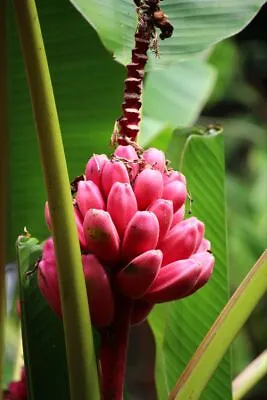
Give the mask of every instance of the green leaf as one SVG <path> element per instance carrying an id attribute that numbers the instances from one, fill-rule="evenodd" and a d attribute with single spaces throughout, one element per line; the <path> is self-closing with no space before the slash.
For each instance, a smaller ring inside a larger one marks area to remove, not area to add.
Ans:
<path id="1" fill-rule="evenodd" d="M 37 283 L 36 272 L 27 275 L 27 272 L 31 271 L 42 254 L 42 248 L 37 239 L 25 236 L 19 236 L 17 243 L 17 248 L 19 267 L 20 289 L 20 293 L 22 316 L 22 328 L 24 355 L 29 390 L 31 399 L 45 400 L 55 398 L 69 399 L 68 375 L 67 370 L 65 346 L 63 327 L 62 322 L 51 310 L 40 293 Z"/>
<path id="2" fill-rule="evenodd" d="M 168 147 L 172 130 L 178 126 L 188 126 L 194 123 L 202 109 L 208 98 L 215 82 L 216 73 L 214 69 L 205 62 L 199 59 L 195 59 L 168 66 L 163 70 L 150 71 L 147 75 L 145 82 L 143 99 L 144 105 L 143 110 L 144 116 L 141 126 L 141 144 L 145 146 L 149 145 L 160 149 L 166 151 Z"/>
<path id="3" fill-rule="evenodd" d="M 168 382 L 168 372 L 166 368 L 166 361 L 163 348 L 165 336 L 167 332 L 168 326 L 169 304 L 158 304 L 153 310 L 150 314 L 148 318 L 149 323 L 153 333 L 155 340 L 156 352 L 155 369 L 156 387 L 157 391 L 158 399 L 161 400 L 167 399 L 171 388 Z"/>
<path id="4" fill-rule="evenodd" d="M 160 43 L 160 62 L 164 64 L 194 56 L 221 40 L 234 34 L 241 30 L 255 15 L 259 9 L 265 2 L 264 0 L 233 0 L 226 2 L 219 2 L 215 0 L 189 0 L 185 2 L 184 0 L 166 0 L 162 5 L 163 10 L 165 11 L 174 27 L 174 33 L 172 38 Z M 70 0 L 96 30 L 104 44 L 109 50 L 114 52 L 116 59 L 125 64 L 129 61 L 130 51 L 133 45 L 133 36 L 136 24 L 136 19 L 135 6 L 133 0 L 102 0 L 101 2 L 97 0 Z"/>
<path id="5" fill-rule="evenodd" d="M 54 1 L 50 0 L 45 1 L 37 0 L 37 5 L 48 58 L 63 137 L 69 172 L 71 178 L 81 174 L 89 157 L 94 153 L 106 151 L 110 153 L 109 142 L 115 120 L 121 115 L 120 105 L 123 93 L 124 68 L 112 60 L 112 56 L 105 50 L 94 31 L 69 3 L 63 0 Z M 42 177 L 34 123 L 23 64 L 11 5 L 9 1 L 9 22 L 8 26 L 9 54 L 9 80 L 8 85 L 9 131 L 10 137 L 8 189 L 9 202 L 8 221 L 8 259 L 12 261 L 15 257 L 14 245 L 16 238 L 25 226 L 38 237 L 42 240 L 48 235 L 43 216 L 44 203 L 46 198 Z"/>
<path id="6" fill-rule="evenodd" d="M 157 348 L 157 358 L 163 360 L 165 366 L 166 388 L 169 392 L 192 356 L 201 341 L 227 301 L 228 295 L 226 237 L 224 179 L 224 160 L 223 139 L 221 133 L 214 133 L 206 135 L 191 135 L 187 141 L 184 149 L 176 148 L 176 158 L 181 157 L 179 161 L 173 159 L 175 152 L 174 148 L 171 159 L 176 166 L 182 159 L 182 170 L 187 179 L 189 189 L 193 198 L 193 215 L 205 222 L 206 230 L 206 237 L 212 242 L 212 249 L 216 259 L 215 269 L 212 278 L 205 287 L 189 298 L 170 303 L 168 307 L 167 323 L 165 329 L 163 344 Z M 224 400 L 231 399 L 231 379 L 229 355 L 226 355 L 207 387 L 201 398 Z M 156 377 L 159 399 L 167 399 L 158 382 L 163 382 L 161 372 L 157 371 Z M 151 325 L 158 343 L 157 335 L 159 334 L 155 328 L 158 323 L 158 316 L 152 312 L 150 319 Z M 182 136 L 175 135 L 174 140 L 182 140 Z M 175 146 L 171 143 L 170 147 Z"/>
<path id="7" fill-rule="evenodd" d="M 235 74 L 238 67 L 238 63 L 237 61 L 239 56 L 237 47 L 235 45 L 233 40 L 224 40 L 223 42 L 219 43 L 211 54 L 208 60 L 211 65 L 216 69 L 218 74 L 216 84 L 209 100 L 208 105 L 212 105 L 218 102 L 224 98 L 228 91 L 232 91 L 232 81 L 236 78 Z"/>
<path id="8" fill-rule="evenodd" d="M 150 117 L 169 124 L 174 127 L 181 126 L 187 126 L 194 123 L 211 92 L 216 77 L 215 70 L 210 66 L 201 60 L 195 59 L 169 66 L 162 70 L 151 71 L 148 75 L 145 84 L 144 96 L 143 97 L 144 103 L 143 112 Z"/>
<path id="9" fill-rule="evenodd" d="M 164 133 L 169 131 L 170 130 L 172 134 L 172 130 L 169 126 L 168 128 L 165 123 L 156 119 L 151 118 L 146 116 L 143 116 L 141 123 L 140 130 L 140 143 L 142 147 L 146 147 L 151 145 L 151 143 Z"/>
<path id="10" fill-rule="evenodd" d="M 166 152 L 173 133 L 173 128 L 163 123 L 159 123 L 158 121 L 144 117 L 143 119 L 142 128 L 140 138 L 141 136 L 141 145 L 144 147 L 154 147 Z M 163 128 L 153 131 L 153 127 L 157 124 Z M 147 126 L 146 131 L 144 126 Z M 142 135 L 143 130 L 144 130 L 144 134 Z"/>

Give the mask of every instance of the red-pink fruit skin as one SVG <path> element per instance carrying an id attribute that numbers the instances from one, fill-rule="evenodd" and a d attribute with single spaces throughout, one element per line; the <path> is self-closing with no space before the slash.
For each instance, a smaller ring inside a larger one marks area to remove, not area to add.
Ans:
<path id="1" fill-rule="evenodd" d="M 154 213 L 156 216 L 158 220 L 160 229 L 158 243 L 162 242 L 161 241 L 165 236 L 168 232 L 172 223 L 173 217 L 173 206 L 171 201 L 163 199 L 159 199 L 152 203 L 148 210 Z"/>
<path id="2" fill-rule="evenodd" d="M 16 309 L 17 315 L 20 320 L 21 317 L 21 312 L 22 302 L 19 300 L 17 300 L 16 303 Z"/>
<path id="3" fill-rule="evenodd" d="M 144 160 L 148 163 L 154 168 L 152 169 L 158 170 L 163 173 L 165 169 L 166 163 L 166 161 L 165 156 L 163 152 L 155 148 L 150 148 L 144 152 L 143 155 Z"/>
<path id="4" fill-rule="evenodd" d="M 205 231 L 205 227 L 204 223 L 200 221 L 196 218 L 197 224 L 198 234 L 195 248 L 195 252 L 197 251 L 200 245 L 204 238 Z"/>
<path id="5" fill-rule="evenodd" d="M 120 239 L 115 226 L 108 212 L 100 210 L 91 209 L 86 213 L 83 225 L 84 233 L 88 249 L 102 260 L 107 262 L 112 263 L 116 262 L 119 258 Z"/>
<path id="6" fill-rule="evenodd" d="M 82 255 L 82 261 L 86 284 L 88 300 L 90 311 L 91 320 L 93 325 L 97 327 L 104 327 L 110 325 L 113 319 L 114 315 L 114 303 L 111 289 L 108 277 L 103 267 L 98 260 L 94 255 L 90 254 L 90 255 Z"/>
<path id="7" fill-rule="evenodd" d="M 43 260 L 41 260 L 38 266 L 38 272 L 37 277 L 39 289 L 49 305 L 55 313 L 59 316 L 61 316 L 61 309 L 59 289 L 57 273 L 55 259 L 54 263 Z"/>
<path id="8" fill-rule="evenodd" d="M 49 230 L 50 230 L 51 232 L 52 228 L 50 213 L 49 208 L 48 201 L 46 201 L 45 204 L 44 212 L 45 218 L 46 223 Z"/>
<path id="9" fill-rule="evenodd" d="M 114 153 L 114 155 L 128 161 L 127 164 L 129 175 L 132 181 L 135 178 L 139 171 L 139 161 L 138 156 L 136 152 L 132 146 L 128 145 L 129 146 L 118 146 Z"/>
<path id="10" fill-rule="evenodd" d="M 154 303 L 158 303 L 171 301 L 182 298 L 188 295 L 195 285 L 197 281 L 201 271 L 201 267 L 196 261 L 189 259 L 174 262 L 160 269 L 159 273 L 157 277 L 150 288 L 144 296 L 143 299 L 150 302 Z"/>
<path id="11" fill-rule="evenodd" d="M 134 179 L 139 171 L 138 158 L 137 154 L 133 147 L 130 145 L 125 146 L 121 145 L 119 146 L 118 146 L 114 153 L 115 156 L 122 158 L 129 161 L 128 165 L 129 169 L 129 174 L 132 180 Z"/>
<path id="12" fill-rule="evenodd" d="M 82 250 L 86 250 L 86 241 L 84 236 L 83 223 L 83 219 L 81 214 L 79 210 L 75 205 L 74 208 L 74 213 L 75 221 L 77 228 L 78 232 L 78 236 L 80 244 L 80 246 Z"/>
<path id="13" fill-rule="evenodd" d="M 200 244 L 196 252 L 201 252 L 210 251 L 211 249 L 211 244 L 209 240 L 205 239 L 203 239 Z"/>
<path id="14" fill-rule="evenodd" d="M 186 186 L 186 180 L 185 176 L 181 173 L 177 171 L 173 171 L 169 172 L 165 172 L 163 175 L 164 186 L 170 183 L 175 181 L 179 181 L 185 184 Z"/>
<path id="15" fill-rule="evenodd" d="M 9 394 L 7 398 L 5 397 L 7 400 L 27 400 L 27 393 L 26 380 L 24 381 L 17 381 L 11 382 L 8 386 L 8 390 Z"/>
<path id="16" fill-rule="evenodd" d="M 136 325 L 142 323 L 147 317 L 151 311 L 154 306 L 154 304 L 147 302 L 141 299 L 137 300 L 134 303 L 131 319 L 131 325 Z"/>
<path id="17" fill-rule="evenodd" d="M 173 215 L 173 218 L 171 228 L 178 224 L 179 223 L 184 219 L 185 213 L 185 205 L 184 205 L 178 209 Z"/>
<path id="18" fill-rule="evenodd" d="M 122 158 L 131 161 L 138 160 L 138 156 L 136 152 L 132 146 L 130 145 L 125 146 L 121 145 L 119 145 L 116 149 L 114 153 L 117 157 L 121 157 Z"/>
<path id="19" fill-rule="evenodd" d="M 126 166 L 125 166 L 123 162 L 119 161 L 110 160 L 105 163 L 105 165 L 103 169 L 101 180 L 103 190 L 106 197 L 108 197 L 108 195 L 112 187 L 115 182 L 128 183 L 130 183 L 129 177 Z"/>
<path id="20" fill-rule="evenodd" d="M 92 181 L 88 180 L 89 181 L 80 181 L 78 184 L 78 188 L 76 196 L 76 201 L 79 209 L 83 217 L 84 217 L 87 211 L 92 208 L 97 209 L 105 209 L 105 203 L 101 193 L 97 185 Z"/>
<path id="21" fill-rule="evenodd" d="M 8 391 L 7 396 L 4 392 L 4 400 L 27 400 L 28 398 L 26 377 L 25 368 L 24 366 L 21 370 L 21 374 L 20 379 L 19 381 L 12 381 L 8 386 Z"/>
<path id="22" fill-rule="evenodd" d="M 155 215 L 148 211 L 137 211 L 129 223 L 126 229 L 122 245 L 122 249 L 121 251 L 122 257 L 125 261 L 129 261 L 141 254 L 149 250 L 153 250 L 156 246 L 158 241 L 159 233 L 159 224 L 157 219 Z"/>
<path id="23" fill-rule="evenodd" d="M 136 197 L 139 210 L 144 210 L 151 205 L 151 203 L 162 196 L 163 188 L 163 183 L 162 174 L 157 170 L 149 169 L 145 169 L 137 176 L 134 187 L 134 192 Z"/>
<path id="24" fill-rule="evenodd" d="M 190 218 L 183 221 L 171 229 L 159 246 L 163 253 L 163 260 L 162 265 L 163 267 L 168 264 L 177 260 L 185 259 L 189 257 L 194 251 L 196 246 L 197 240 L 199 234 L 197 228 L 197 224 L 194 218 Z"/>
<path id="25" fill-rule="evenodd" d="M 162 259 L 162 252 L 159 250 L 150 250 L 133 259 L 129 264 L 118 273 L 116 280 L 118 289 L 120 290 L 122 294 L 133 299 L 137 299 L 143 296 L 152 284 L 156 277 L 159 271 L 161 265 Z"/>
<path id="26" fill-rule="evenodd" d="M 199 276 L 190 294 L 193 293 L 204 285 L 210 278 L 212 274 L 215 263 L 215 259 L 213 255 L 210 253 L 206 251 L 202 252 L 200 252 L 196 253 L 189 258 L 193 260 L 201 267 L 201 271 Z"/>
<path id="27" fill-rule="evenodd" d="M 187 195 L 186 185 L 182 182 L 178 181 L 174 181 L 170 183 L 169 183 L 165 186 L 164 187 L 162 196 L 164 199 L 171 200 L 173 203 L 173 211 L 176 212 L 184 203 L 186 199 Z"/>
<path id="28" fill-rule="evenodd" d="M 90 180 L 93 181 L 99 188 L 101 185 L 101 177 L 104 165 L 108 160 L 107 156 L 104 154 L 100 154 L 102 155 L 93 155 L 89 160 L 86 166 L 85 172 L 86 180 Z"/>
<path id="29" fill-rule="evenodd" d="M 83 224 L 82 220 L 83 220 L 82 216 L 79 210 L 75 205 L 73 208 L 73 209 L 75 220 L 76 225 L 77 227 L 79 242 L 80 242 L 80 246 L 82 250 L 86 250 L 86 242 L 84 237 Z M 46 202 L 45 207 L 45 216 L 48 227 L 50 230 L 51 231 L 52 230 L 51 223 L 50 213 L 48 205 L 48 202 Z M 52 238 L 48 240 L 51 240 L 52 242 Z M 54 247 L 53 250 L 54 252 Z"/>
<path id="30" fill-rule="evenodd" d="M 137 210 L 137 204 L 136 199 L 134 193 L 130 184 L 126 183 L 115 182 L 112 187 L 107 200 L 107 209 L 115 225 L 120 237 L 122 237 L 129 222 Z"/>
<path id="31" fill-rule="evenodd" d="M 91 255 L 83 255 L 82 258 L 83 269 L 86 283 L 89 307 L 90 307 L 91 319 L 94 326 L 101 327 L 109 325 L 113 319 L 114 311 L 114 305 L 112 293 L 107 275 L 103 267 L 94 255 L 90 254 Z M 49 305 L 56 314 L 61 317 L 62 316 L 58 278 L 56 266 L 55 254 L 52 263 L 52 258 L 50 254 L 49 255 L 50 262 L 43 259 L 40 262 L 38 268 L 38 285 L 41 292 Z M 48 243 L 50 246 L 50 241 Z"/>
<path id="32" fill-rule="evenodd" d="M 42 256 L 42 260 L 44 260 L 50 263 L 54 263 L 56 262 L 55 257 L 55 252 L 53 238 L 51 237 L 44 242 L 43 247 Z"/>

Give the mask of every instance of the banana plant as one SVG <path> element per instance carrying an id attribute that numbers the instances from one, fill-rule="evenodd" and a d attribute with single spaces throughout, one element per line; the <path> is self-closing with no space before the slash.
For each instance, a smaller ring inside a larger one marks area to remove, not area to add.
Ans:
<path id="1" fill-rule="evenodd" d="M 0 326 L 4 325 L 4 263 L 15 256 L 14 243 L 17 235 L 17 256 L 19 267 L 19 290 L 24 360 L 21 373 L 0 396 L 4 399 L 45 399 L 49 398 L 121 400 L 133 396 L 125 384 L 130 327 L 148 321 L 155 344 L 154 380 L 158 399 L 214 398 L 227 400 L 232 398 L 231 356 L 228 350 L 232 341 L 266 290 L 266 252 L 229 301 L 225 193 L 224 143 L 221 127 L 192 127 L 214 84 L 216 73 L 206 61 L 211 46 L 242 29 L 255 15 L 264 2 L 259 0 L 235 0 L 226 5 L 212 0 L 204 3 L 200 1 L 119 0 L 113 1 L 76 0 L 71 3 L 27 0 L 13 0 L 13 9 L 2 0 L 0 4 L 4 40 L 0 43 L 2 59 L 0 94 L 3 114 L 1 172 L 2 187 L 7 186 L 5 169 L 9 169 L 10 183 L 7 188 L 11 201 L 0 204 L 3 215 L 11 216 L 7 234 L 3 224 L 0 238 L 2 253 L 0 283 Z M 3 338 L 0 336 L 0 362 L 3 366 Z"/>

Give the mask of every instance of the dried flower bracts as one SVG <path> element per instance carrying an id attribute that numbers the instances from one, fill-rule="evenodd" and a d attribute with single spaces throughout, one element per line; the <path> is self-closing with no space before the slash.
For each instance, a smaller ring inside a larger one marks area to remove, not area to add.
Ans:
<path id="1" fill-rule="evenodd" d="M 158 56 L 158 46 L 156 28 L 160 30 L 159 37 L 163 40 L 172 36 L 173 28 L 167 17 L 161 9 L 159 0 L 135 0 L 135 4 L 137 5 L 138 23 L 135 35 L 135 46 L 132 52 L 131 62 L 127 66 L 127 77 L 125 81 L 124 100 L 122 106 L 123 113 L 122 117 L 118 119 L 116 123 L 113 137 L 113 141 L 123 145 L 135 140 L 139 132 L 141 97 L 146 64 L 148 59 L 147 52 L 150 47 Z"/>

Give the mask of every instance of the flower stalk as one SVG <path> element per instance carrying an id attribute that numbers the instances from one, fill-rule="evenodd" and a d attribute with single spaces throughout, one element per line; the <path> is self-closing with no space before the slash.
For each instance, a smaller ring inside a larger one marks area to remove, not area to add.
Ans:
<path id="1" fill-rule="evenodd" d="M 6 68 L 6 0 L 1 0 L 0 3 L 0 153 L 0 185 L 1 189 L 0 204 L 0 400 L 2 400 L 3 396 L 1 388 L 2 384 L 4 357 L 4 336 L 5 304 L 5 278 L 6 248 L 6 213 L 7 173 L 7 113 Z"/>
<path id="2" fill-rule="evenodd" d="M 157 56 L 159 55 L 156 28 L 161 32 L 159 36 L 161 40 L 171 37 L 173 32 L 173 28 L 166 16 L 160 7 L 160 0 L 134 0 L 135 5 L 137 6 L 138 22 L 135 34 L 135 46 L 132 50 L 131 62 L 127 66 L 127 77 L 125 80 L 124 96 L 122 106 L 123 114 L 116 122 L 111 143 L 117 142 L 122 145 L 126 145 L 131 142 L 135 142 L 139 133 L 139 126 L 141 119 L 141 108 L 142 104 L 141 100 L 145 73 L 145 69 L 148 59 L 147 53 L 150 48 Z"/>
<path id="3" fill-rule="evenodd" d="M 123 400 L 123 393 L 126 370 L 126 364 L 129 334 L 131 323 L 131 318 L 133 306 L 133 301 L 121 295 L 118 295 L 116 305 L 116 311 L 113 323 L 105 330 L 103 330 L 101 337 L 101 348 L 100 357 L 102 381 L 102 395 L 104 400 Z"/>
<path id="4" fill-rule="evenodd" d="M 100 397 L 99 392 L 98 381 L 88 306 L 84 276 L 82 271 L 81 256 L 72 207 L 72 200 L 66 163 L 55 102 L 52 87 L 36 6 L 34 0 L 15 0 L 13 1 L 21 44 L 32 102 L 33 111 L 37 128 L 42 164 L 51 216 L 52 229 L 55 245 L 64 329 L 68 364 L 71 400 L 79 400 L 83 398 L 96 400 Z"/>
<path id="5" fill-rule="evenodd" d="M 255 359 L 235 378 L 233 382 L 233 400 L 239 400 L 246 396 L 253 387 L 263 378 L 267 375 L 267 350 L 262 353 Z"/>

